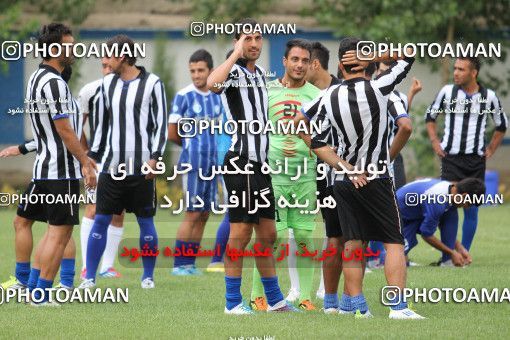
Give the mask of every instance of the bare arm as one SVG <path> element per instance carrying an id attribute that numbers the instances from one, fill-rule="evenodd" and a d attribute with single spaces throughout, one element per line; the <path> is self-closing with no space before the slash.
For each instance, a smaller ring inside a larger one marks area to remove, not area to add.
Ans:
<path id="1" fill-rule="evenodd" d="M 245 35 L 241 35 L 240 39 L 235 43 L 234 50 L 230 57 L 226 59 L 223 63 L 212 71 L 207 80 L 207 88 L 213 92 L 218 93 L 222 92 L 222 87 L 217 85 L 226 81 L 233 66 L 237 61 L 238 59 L 243 57 L 243 44 L 246 37 Z"/>
<path id="2" fill-rule="evenodd" d="M 442 148 L 440 144 L 439 137 L 438 139 L 436 128 L 436 122 L 434 121 L 429 121 L 426 123 L 427 131 L 428 135 L 435 153 L 440 157 L 442 158 L 446 156 L 446 154 Z"/>
<path id="3" fill-rule="evenodd" d="M 181 138 L 178 133 L 178 124 L 176 123 L 170 123 L 168 126 L 168 134 L 169 140 L 176 144 L 180 146 L 182 146 L 182 142 Z"/>
<path id="4" fill-rule="evenodd" d="M 415 95 L 418 93 L 422 90 L 422 86 L 421 82 L 417 78 L 413 77 L 412 84 L 409 89 L 408 96 L 407 94 L 408 99 L 408 103 L 407 108 L 408 113 L 410 113 L 411 109 L 411 105 Z"/>
<path id="5" fill-rule="evenodd" d="M 397 127 L 398 125 L 398 130 L 393 140 L 389 151 L 390 155 L 390 159 L 392 162 L 405 145 L 411 135 L 412 131 L 412 126 L 411 119 L 407 117 L 401 117 L 396 121 Z"/>

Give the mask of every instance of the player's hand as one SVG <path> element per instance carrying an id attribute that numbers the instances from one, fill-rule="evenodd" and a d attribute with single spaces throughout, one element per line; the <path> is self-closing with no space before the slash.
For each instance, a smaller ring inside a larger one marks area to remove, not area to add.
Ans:
<path id="1" fill-rule="evenodd" d="M 82 166 L 82 173 L 84 177 L 85 187 L 87 189 L 92 189 L 96 188 L 97 185 L 96 170 L 92 162 L 88 161 L 87 163 Z"/>
<path id="2" fill-rule="evenodd" d="M 236 42 L 234 46 L 234 50 L 233 53 L 236 57 L 237 55 L 237 59 L 243 58 L 244 56 L 243 50 L 244 46 L 244 42 L 246 38 L 246 36 L 245 34 L 241 34 L 240 38 Z"/>
<path id="3" fill-rule="evenodd" d="M 468 265 L 472 263 L 472 258 L 467 249 L 460 245 L 461 246 L 457 249 L 456 249 L 462 256 L 464 260 L 465 265 Z"/>
<path id="4" fill-rule="evenodd" d="M 422 86 L 421 82 L 417 78 L 413 77 L 413 80 L 411 86 L 411 92 L 414 94 L 416 94 L 422 90 Z"/>
<path id="5" fill-rule="evenodd" d="M 21 153 L 19 150 L 18 146 L 10 146 L 0 151 L 0 158 L 10 157 L 13 156 L 17 156 L 21 154 Z"/>
<path id="6" fill-rule="evenodd" d="M 357 56 L 357 52 L 354 50 L 350 50 L 345 53 L 342 58 L 341 61 L 343 65 L 358 65 L 352 68 L 353 71 L 361 71 L 365 69 L 369 64 L 370 60 L 359 60 Z M 371 58 L 367 56 L 367 59 Z"/>
<path id="7" fill-rule="evenodd" d="M 439 141 L 437 140 L 436 140 L 432 142 L 432 146 L 435 153 L 441 158 L 445 157 L 446 155 L 446 154 L 442 148 Z"/>
<path id="8" fill-rule="evenodd" d="M 356 174 L 348 175 L 349 178 L 354 185 L 356 189 L 358 189 L 368 184 L 368 182 L 369 182 L 365 173 L 361 174 Z"/>
<path id="9" fill-rule="evenodd" d="M 462 255 L 458 252 L 454 250 L 452 254 L 451 253 L 451 258 L 454 265 L 458 267 L 462 267 L 464 264 L 464 259 Z"/>
<path id="10" fill-rule="evenodd" d="M 492 156 L 495 152 L 495 150 L 489 146 L 490 147 L 487 147 L 484 154 L 487 160 L 488 159 L 492 157 Z M 0 155 L 1 157 L 1 152 Z"/>
<path id="11" fill-rule="evenodd" d="M 150 167 L 152 170 L 156 169 L 156 166 L 157 160 L 153 159 L 150 159 L 147 163 Z M 145 179 L 150 180 L 156 178 L 156 173 L 150 172 L 145 177 Z"/>
<path id="12" fill-rule="evenodd" d="M 95 160 L 89 157 L 88 156 L 90 163 L 91 163 L 93 168 L 97 170 L 98 170 L 97 168 L 97 164 Z"/>

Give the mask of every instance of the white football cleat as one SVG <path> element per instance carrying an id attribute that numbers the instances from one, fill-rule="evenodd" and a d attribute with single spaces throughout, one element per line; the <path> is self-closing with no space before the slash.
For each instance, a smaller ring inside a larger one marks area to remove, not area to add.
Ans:
<path id="1" fill-rule="evenodd" d="M 338 308 L 323 308 L 324 313 L 327 314 L 337 314 L 339 310 Z"/>
<path id="2" fill-rule="evenodd" d="M 254 313 L 250 307 L 241 302 L 241 303 L 229 310 L 226 306 L 224 312 L 225 314 L 236 315 L 250 315 L 254 314 Z"/>
<path id="3" fill-rule="evenodd" d="M 324 300 L 325 292 L 325 290 L 323 289 L 321 290 L 317 290 L 316 297 L 319 299 Z"/>
<path id="4" fill-rule="evenodd" d="M 373 315 L 371 314 L 369 310 L 368 309 L 365 313 L 361 313 L 361 311 L 360 310 L 356 310 L 355 314 L 355 318 L 358 319 L 373 318 Z"/>
<path id="5" fill-rule="evenodd" d="M 290 302 L 294 302 L 298 299 L 300 295 L 300 291 L 294 288 L 291 288 L 289 291 L 288 296 L 287 294 L 286 300 Z"/>
<path id="6" fill-rule="evenodd" d="M 389 317 L 391 319 L 426 319 L 426 318 L 418 314 L 412 310 L 408 308 L 404 308 L 406 309 L 398 310 L 390 310 Z"/>
<path id="7" fill-rule="evenodd" d="M 94 279 L 86 279 L 81 282 L 81 283 L 78 287 L 78 289 L 90 289 L 96 286 Z"/>
<path id="8" fill-rule="evenodd" d="M 144 289 L 151 289 L 155 288 L 155 284 L 152 278 L 148 277 L 149 278 L 145 278 L 141 283 L 141 287 Z"/>

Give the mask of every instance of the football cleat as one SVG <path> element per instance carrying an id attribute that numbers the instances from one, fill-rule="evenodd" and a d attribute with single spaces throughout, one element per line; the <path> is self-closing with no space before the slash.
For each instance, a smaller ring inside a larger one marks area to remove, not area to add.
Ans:
<path id="1" fill-rule="evenodd" d="M 210 263 L 207 268 L 206 271 L 212 273 L 224 273 L 225 269 L 224 268 L 224 263 L 222 262 L 212 262 L 214 263 Z"/>
<path id="2" fill-rule="evenodd" d="M 227 309 L 227 307 L 226 306 L 224 312 L 225 314 L 236 315 L 250 315 L 254 314 L 254 313 L 249 306 L 245 305 L 244 302 L 241 302 L 240 304 L 231 309 Z"/>
<path id="3" fill-rule="evenodd" d="M 295 307 L 287 301 L 285 300 L 281 300 L 281 301 L 277 303 L 273 306 L 269 306 L 268 310 L 266 311 L 271 312 L 302 312 L 297 308 Z"/>
<path id="4" fill-rule="evenodd" d="M 363 313 L 359 310 L 356 310 L 355 314 L 355 318 L 358 319 L 373 318 L 373 316 L 368 309 L 365 313 Z"/>
<path id="5" fill-rule="evenodd" d="M 306 311 L 312 311 L 317 309 L 313 304 L 311 301 L 312 300 L 307 299 L 300 302 L 299 307 L 299 308 Z"/>
<path id="6" fill-rule="evenodd" d="M 14 290 L 25 289 L 27 286 L 18 281 L 16 277 L 12 276 L 10 276 L 9 280 L 2 283 L 1 286 L 3 289 L 8 290 Z"/>
<path id="7" fill-rule="evenodd" d="M 258 297 L 251 301 L 250 302 L 250 306 L 252 310 L 257 311 L 267 311 L 268 307 L 268 305 L 265 297 Z"/>
<path id="8" fill-rule="evenodd" d="M 96 286 L 95 281 L 94 279 L 86 279 L 81 282 L 81 283 L 78 287 L 78 289 L 88 289 L 92 288 Z"/>
<path id="9" fill-rule="evenodd" d="M 409 308 L 404 308 L 406 309 L 398 310 L 390 310 L 389 317 L 391 319 L 426 319 L 426 318 L 418 314 Z"/>
<path id="10" fill-rule="evenodd" d="M 155 288 L 155 284 L 152 278 L 148 277 L 144 279 L 143 279 L 141 283 L 141 288 L 146 289 L 151 289 Z"/>
<path id="11" fill-rule="evenodd" d="M 110 267 L 105 271 L 99 274 L 100 277 L 107 278 L 120 278 L 121 276 L 121 274 L 112 267 Z"/>
<path id="12" fill-rule="evenodd" d="M 323 288 L 322 290 L 318 290 L 316 294 L 316 297 L 319 299 L 324 300 L 325 292 L 325 291 Z"/>
<path id="13" fill-rule="evenodd" d="M 296 301 L 299 297 L 300 296 L 300 292 L 299 290 L 295 288 L 291 288 L 289 291 L 288 296 L 287 294 L 286 300 L 292 303 Z"/>

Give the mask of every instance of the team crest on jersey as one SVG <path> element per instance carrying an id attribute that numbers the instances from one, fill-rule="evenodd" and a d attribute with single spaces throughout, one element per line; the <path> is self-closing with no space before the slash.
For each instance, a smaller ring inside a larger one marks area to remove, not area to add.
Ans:
<path id="1" fill-rule="evenodd" d="M 215 105 L 214 108 L 214 110 L 215 114 L 219 114 L 220 112 L 220 107 L 219 105 Z"/>
<path id="2" fill-rule="evenodd" d="M 202 106 L 195 100 L 192 107 L 194 112 L 199 113 L 202 111 Z"/>
<path id="3" fill-rule="evenodd" d="M 173 105 L 172 111 L 174 112 L 178 112 L 179 108 L 177 105 Z"/>

